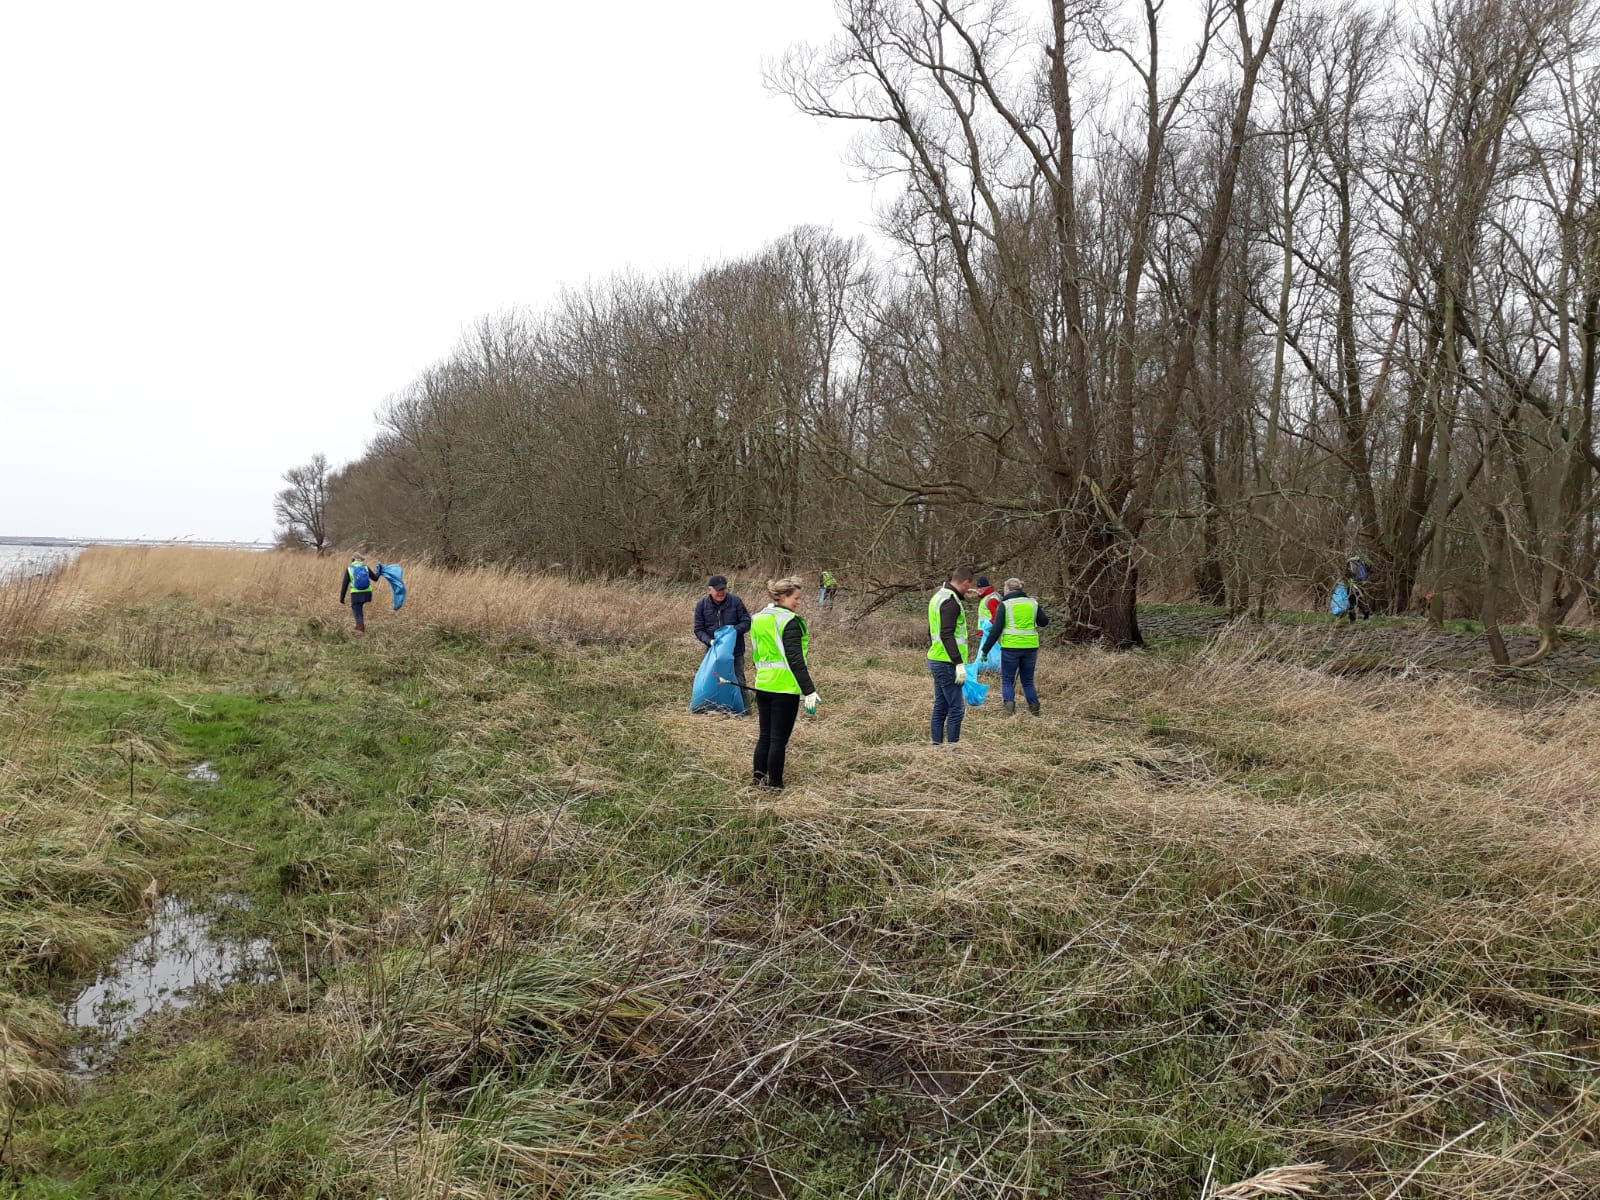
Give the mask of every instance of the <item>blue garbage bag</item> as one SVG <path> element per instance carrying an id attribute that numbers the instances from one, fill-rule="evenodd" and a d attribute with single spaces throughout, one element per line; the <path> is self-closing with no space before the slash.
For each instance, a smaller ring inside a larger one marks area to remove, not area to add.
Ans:
<path id="1" fill-rule="evenodd" d="M 979 657 L 975 663 L 978 674 L 987 671 L 999 675 L 1001 668 L 1001 649 L 998 640 L 987 655 Z M 987 616 L 980 621 L 980 632 L 979 647 L 980 651 L 986 639 L 993 623 Z"/>
<path id="2" fill-rule="evenodd" d="M 745 709 L 744 695 L 735 681 L 734 652 L 738 634 L 733 626 L 723 626 L 716 630 L 695 678 L 689 710 L 694 713 L 713 712 L 744 713 Z"/>
<path id="3" fill-rule="evenodd" d="M 1330 599 L 1330 615 L 1339 616 L 1346 615 L 1351 607 L 1351 598 L 1347 584 L 1341 580 L 1334 590 Z"/>
<path id="4" fill-rule="evenodd" d="M 963 688 L 965 701 L 968 706 L 975 707 L 980 706 L 984 703 L 990 685 L 979 682 L 975 672 L 969 674 Z"/>
<path id="5" fill-rule="evenodd" d="M 406 591 L 401 568 L 395 564 L 379 564 L 378 575 L 389 583 L 393 596 L 393 609 L 397 611 L 402 607 L 406 597 Z"/>

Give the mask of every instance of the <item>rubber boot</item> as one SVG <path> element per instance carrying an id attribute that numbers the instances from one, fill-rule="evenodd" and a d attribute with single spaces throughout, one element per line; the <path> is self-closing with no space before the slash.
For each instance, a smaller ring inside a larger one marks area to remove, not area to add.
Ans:
<path id="1" fill-rule="evenodd" d="M 358 621 L 355 626 L 356 634 L 365 634 L 365 626 L 363 621 Z"/>
<path id="2" fill-rule="evenodd" d="M 1028 711 L 1036 718 L 1040 717 L 1041 713 L 1040 702 L 1036 701 L 1027 702 Z"/>
<path id="3" fill-rule="evenodd" d="M 1002 702 L 1004 715 L 1009 716 L 1014 716 L 1016 712 L 1016 702 L 1013 700 L 1006 700 Z"/>

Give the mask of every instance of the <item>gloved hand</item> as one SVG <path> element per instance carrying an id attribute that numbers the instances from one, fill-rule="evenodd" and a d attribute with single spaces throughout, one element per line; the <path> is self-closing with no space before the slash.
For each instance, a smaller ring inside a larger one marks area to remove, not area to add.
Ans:
<path id="1" fill-rule="evenodd" d="M 964 686 L 967 680 L 966 667 L 965 663 L 957 663 L 955 667 L 955 681 L 958 686 Z"/>
<path id="2" fill-rule="evenodd" d="M 814 714 L 820 704 L 820 695 L 814 692 L 807 695 L 803 698 L 803 705 L 805 712 L 809 715 Z"/>

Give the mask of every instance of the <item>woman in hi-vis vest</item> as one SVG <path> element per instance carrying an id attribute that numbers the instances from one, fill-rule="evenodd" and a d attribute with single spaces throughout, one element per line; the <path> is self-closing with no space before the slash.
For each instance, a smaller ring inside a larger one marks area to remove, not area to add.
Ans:
<path id="1" fill-rule="evenodd" d="M 804 619 L 797 614 L 803 587 L 798 579 L 786 578 L 766 584 L 771 603 L 751 619 L 750 636 L 756 671 L 754 687 L 760 730 L 753 757 L 753 783 L 757 786 L 784 788 L 784 769 L 787 745 L 801 708 L 813 714 L 820 700 L 808 671 L 809 634 Z"/>

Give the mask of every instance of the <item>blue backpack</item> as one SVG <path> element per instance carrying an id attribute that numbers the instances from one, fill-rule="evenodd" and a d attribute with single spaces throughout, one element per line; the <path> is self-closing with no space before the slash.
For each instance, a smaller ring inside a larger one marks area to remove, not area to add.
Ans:
<path id="1" fill-rule="evenodd" d="M 372 583 L 371 576 L 367 567 L 363 564 L 357 564 L 352 567 L 352 590 L 361 591 L 370 590 Z"/>

